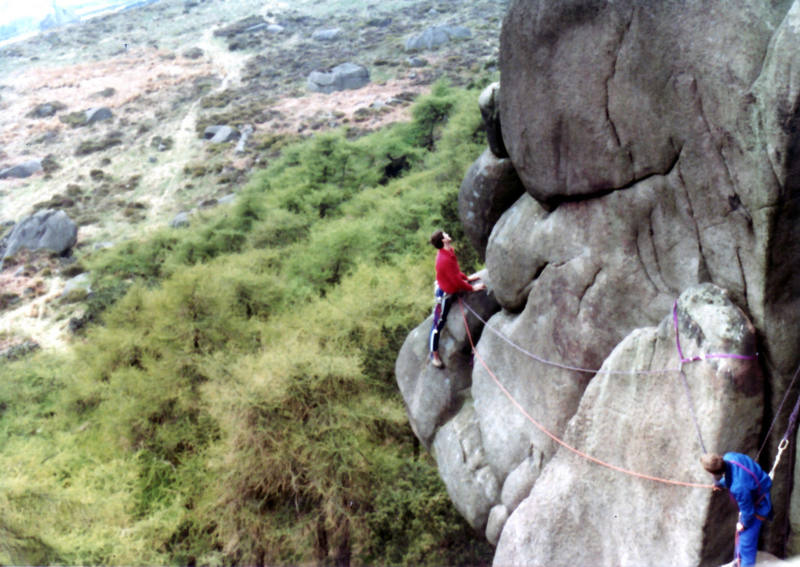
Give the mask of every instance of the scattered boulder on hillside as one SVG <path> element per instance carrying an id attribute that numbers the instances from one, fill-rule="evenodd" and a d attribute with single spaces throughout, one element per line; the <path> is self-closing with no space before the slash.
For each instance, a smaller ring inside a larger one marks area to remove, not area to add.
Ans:
<path id="1" fill-rule="evenodd" d="M 200 48 L 195 46 L 184 51 L 182 55 L 188 59 L 195 60 L 200 58 L 204 56 L 204 51 Z"/>
<path id="2" fill-rule="evenodd" d="M 58 112 L 67 108 L 66 104 L 56 101 L 51 101 L 49 102 L 39 104 L 32 109 L 26 116 L 30 118 L 48 118 L 53 116 Z"/>
<path id="3" fill-rule="evenodd" d="M 307 88 L 313 92 L 319 92 L 328 94 L 336 91 L 354 89 L 358 89 L 364 86 L 370 82 L 370 75 L 368 70 L 363 66 L 348 62 L 336 66 L 329 71 L 313 71 L 309 76 L 307 80 Z"/>
<path id="4" fill-rule="evenodd" d="M 510 160 L 499 158 L 488 148 L 470 168 L 467 172 L 460 188 L 458 200 L 459 215 L 466 234 L 473 246 L 480 255 L 485 260 L 486 249 L 491 231 L 501 215 L 515 203 L 525 190 Z"/>
<path id="5" fill-rule="evenodd" d="M 172 228 L 185 228 L 191 225 L 190 221 L 191 213 L 189 212 L 183 211 L 179 213 L 170 221 L 169 226 Z"/>
<path id="6" fill-rule="evenodd" d="M 73 112 L 65 115 L 63 114 L 58 117 L 63 122 L 74 128 L 85 126 L 98 122 L 108 120 L 113 118 L 113 113 L 108 107 L 99 107 L 97 108 L 91 108 L 86 110 Z"/>
<path id="7" fill-rule="evenodd" d="M 405 45 L 405 51 L 411 51 L 430 50 L 450 42 L 451 40 L 463 39 L 471 37 L 471 30 L 462 26 L 439 25 L 433 26 L 425 30 L 420 34 L 407 39 Z"/>
<path id="8" fill-rule="evenodd" d="M 241 135 L 239 131 L 231 126 L 223 125 L 213 125 L 205 128 L 203 135 L 203 138 L 211 143 L 224 143 L 238 140 Z"/>
<path id="9" fill-rule="evenodd" d="M 411 56 L 406 59 L 406 63 L 411 67 L 424 67 L 428 65 L 428 61 L 423 58 L 415 56 Z"/>
<path id="10" fill-rule="evenodd" d="M 12 231 L 0 243 L 1 258 L 5 259 L 23 249 L 32 250 L 47 250 L 60 255 L 66 255 L 77 242 L 77 226 L 63 211 L 47 209 L 39 211 L 16 224 Z"/>
<path id="11" fill-rule="evenodd" d="M 109 108 L 105 107 L 101 107 L 97 108 L 93 108 L 85 110 L 86 120 L 86 125 L 91 124 L 102 121 L 109 120 L 113 118 L 113 113 Z"/>
<path id="12" fill-rule="evenodd" d="M 341 37 L 341 28 L 330 28 L 328 29 L 320 29 L 313 32 L 311 37 L 315 40 L 328 42 L 329 41 L 333 41 Z"/>
<path id="13" fill-rule="evenodd" d="M 38 172 L 43 170 L 42 161 L 37 159 L 29 160 L 20 164 L 2 169 L 0 169 L 0 179 L 17 178 L 27 178 Z"/>

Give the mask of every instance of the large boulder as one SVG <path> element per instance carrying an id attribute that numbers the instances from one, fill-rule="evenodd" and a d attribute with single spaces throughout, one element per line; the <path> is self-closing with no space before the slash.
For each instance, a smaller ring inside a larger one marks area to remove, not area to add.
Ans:
<path id="1" fill-rule="evenodd" d="M 334 67 L 328 71 L 313 71 L 309 76 L 307 80 L 307 88 L 313 92 L 319 92 L 328 94 L 337 91 L 343 90 L 358 89 L 369 83 L 370 79 L 369 71 L 363 66 L 352 63 L 344 63 Z"/>
<path id="2" fill-rule="evenodd" d="M 698 463 L 705 443 L 710 451 L 723 452 L 732 446 L 744 451 L 756 451 L 763 407 L 763 379 L 755 354 L 755 329 L 740 309 L 717 287 L 707 283 L 682 293 L 677 308 L 681 343 L 686 355 L 725 353 L 752 356 L 746 359 L 716 358 L 683 365 L 683 375 L 676 359 L 676 339 L 672 313 L 666 313 L 659 326 L 634 330 L 615 348 L 588 387 L 563 436 L 569 448 L 560 446 L 537 480 L 529 497 L 510 516 L 497 547 L 494 564 L 507 565 L 519 562 L 532 565 L 720 565 L 730 556 L 737 508 L 721 493 L 714 495 L 707 485 L 713 480 Z"/>
<path id="3" fill-rule="evenodd" d="M 702 481 L 697 438 L 685 391 L 674 377 L 599 373 L 595 370 L 673 369 L 679 362 L 669 321 L 676 297 L 682 339 L 697 352 L 751 352 L 756 339 L 760 361 L 716 359 L 684 365 L 701 432 L 709 450 L 755 452 L 775 417 L 774 428 L 760 457 L 764 466 L 770 465 L 792 404 L 778 411 L 800 357 L 800 171 L 800 0 L 773 2 L 730 0 L 722 11 L 702 1 L 654 2 L 643 0 L 513 0 L 508 9 L 501 36 L 499 110 L 504 146 L 525 192 L 497 218 L 487 215 L 475 234 L 486 238 L 486 282 L 502 310 L 493 315 L 476 348 L 484 365 L 475 364 L 469 377 L 460 377 L 480 438 L 480 456 L 501 488 L 497 498 L 479 506 L 489 540 L 498 540 L 497 564 L 708 564 L 728 560 L 733 531 L 716 523 L 733 521 L 732 511 L 705 492 L 677 492 L 671 487 L 633 485 L 605 469 L 594 470 L 530 421 L 606 460 L 632 469 Z M 777 519 L 765 527 L 765 548 L 782 555 L 785 533 L 800 533 L 800 499 L 791 495 L 793 458 L 784 456 L 773 489 Z M 478 199 L 460 211 L 467 231 L 483 206 Z M 435 428 L 447 431 L 449 414 L 441 413 Z M 800 551 L 800 541 L 789 541 L 789 551 Z M 435 454 L 450 454 L 439 445 Z"/>
<path id="4" fill-rule="evenodd" d="M 85 111 L 86 120 L 85 124 L 92 124 L 97 122 L 109 120 L 113 118 L 113 114 L 111 110 L 107 107 L 99 107 L 95 108 L 90 108 Z"/>
<path id="5" fill-rule="evenodd" d="M 203 138 L 211 143 L 225 143 L 235 141 L 241 137 L 241 133 L 236 129 L 227 125 L 211 125 L 204 128 Z"/>
<path id="6" fill-rule="evenodd" d="M 20 164 L 6 168 L 0 170 L 0 179 L 15 178 L 26 178 L 31 176 L 34 174 L 43 170 L 42 161 L 37 159 L 29 160 Z"/>
<path id="7" fill-rule="evenodd" d="M 467 236 L 473 246 L 483 258 L 491 231 L 499 218 L 525 191 L 510 160 L 499 158 L 488 148 L 469 169 L 460 188 L 458 200 L 459 216 L 462 222 Z"/>
<path id="8" fill-rule="evenodd" d="M 64 211 L 46 209 L 39 211 L 33 215 L 20 221 L 0 244 L 0 259 L 4 259 L 15 254 L 21 249 L 36 250 L 48 250 L 56 254 L 63 255 L 69 252 L 77 240 L 77 226 Z"/>

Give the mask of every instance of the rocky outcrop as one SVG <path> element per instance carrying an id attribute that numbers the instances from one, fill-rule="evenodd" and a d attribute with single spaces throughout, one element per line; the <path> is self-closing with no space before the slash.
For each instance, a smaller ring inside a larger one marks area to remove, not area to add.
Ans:
<path id="1" fill-rule="evenodd" d="M 100 107 L 96 108 L 90 108 L 85 111 L 86 121 L 86 125 L 91 124 L 102 121 L 109 120 L 113 118 L 113 114 L 111 110 L 107 107 Z"/>
<path id="2" fill-rule="evenodd" d="M 370 79 L 369 71 L 363 66 L 352 63 L 344 63 L 334 67 L 328 71 L 313 71 L 309 76 L 307 80 L 307 88 L 313 92 L 319 92 L 328 94 L 336 91 L 354 89 L 358 89 L 369 83 Z"/>
<path id="3" fill-rule="evenodd" d="M 460 188 L 458 202 L 460 219 L 463 219 L 465 231 L 472 245 L 484 259 L 487 243 L 492 229 L 499 218 L 525 191 L 510 160 L 497 158 L 491 150 L 487 149 L 471 167 L 467 173 Z"/>
<path id="4" fill-rule="evenodd" d="M 75 244 L 77 240 L 77 225 L 62 211 L 48 209 L 39 211 L 33 215 L 20 221 L 0 244 L 0 259 L 4 259 L 16 254 L 20 249 L 37 250 L 45 249 L 60 255 L 66 254 Z"/>
<path id="5" fill-rule="evenodd" d="M 15 178 L 27 178 L 43 170 L 42 161 L 37 159 L 33 160 L 29 160 L 20 164 L 6 168 L 0 169 L 0 179 Z"/>
<path id="6" fill-rule="evenodd" d="M 494 563 L 507 566 L 522 556 L 531 565 L 591 565 L 681 565 L 720 564 L 725 561 L 735 520 L 735 506 L 728 506 L 727 496 L 702 488 L 713 479 L 697 464 L 702 451 L 701 438 L 711 451 L 729 447 L 755 447 L 763 408 L 763 380 L 755 355 L 755 328 L 720 289 L 708 283 L 683 292 L 677 306 L 681 343 L 686 355 L 717 353 L 751 355 L 750 359 L 717 358 L 683 365 L 683 375 L 677 370 L 675 329 L 671 312 L 666 314 L 658 327 L 636 329 L 617 345 L 585 391 L 578 408 L 566 427 L 564 441 L 597 459 L 630 472 L 621 472 L 590 461 L 565 447 L 559 447 L 536 481 L 531 493 L 511 515 L 498 544 Z M 719 516 L 731 530 L 717 529 Z M 696 483 L 699 487 L 675 485 L 669 482 Z M 684 376 L 694 404 L 687 398 Z M 635 477 L 634 472 L 658 479 Z"/>
<path id="7" fill-rule="evenodd" d="M 498 111 L 484 112 L 488 128 L 495 118 L 517 182 L 501 181 L 499 174 L 479 178 L 477 161 L 463 183 L 459 209 L 466 233 L 485 256 L 487 285 L 501 309 L 489 319 L 476 348 L 480 363 L 449 379 L 468 386 L 451 405 L 464 409 L 429 420 L 425 440 L 433 436 L 436 457 L 468 446 L 461 469 L 440 462 L 440 471 L 458 508 L 497 545 L 496 564 L 561 565 L 715 564 L 731 558 L 734 511 L 706 490 L 653 483 L 596 465 L 562 447 L 550 434 L 599 459 L 633 471 L 694 482 L 707 482 L 697 460 L 704 449 L 756 453 L 774 417 L 776 423 L 760 459 L 769 468 L 792 403 L 776 414 L 800 358 L 800 276 L 797 272 L 800 184 L 800 0 L 767 4 L 750 0 L 733 0 L 722 10 L 709 10 L 708 3 L 581 0 L 554 2 L 517 0 L 510 4 L 501 35 L 501 90 L 489 92 Z M 783 458 L 773 489 L 777 517 L 765 530 L 765 548 L 782 555 L 785 535 L 800 519 L 800 503 L 786 506 L 792 484 L 791 458 Z M 686 385 L 677 373 L 630 375 L 631 370 L 658 371 L 680 368 L 671 311 L 679 296 L 677 315 L 683 347 L 697 353 L 759 353 L 759 360 L 719 358 L 684 365 Z M 414 363 L 401 353 L 398 363 L 411 383 Z M 514 182 L 525 190 L 512 204 L 497 196 L 515 194 Z M 466 496 L 451 484 L 470 486 L 482 496 Z M 413 425 L 418 406 L 407 404 Z"/>
<path id="8" fill-rule="evenodd" d="M 239 139 L 241 135 L 237 129 L 227 125 L 212 125 L 206 127 L 203 134 L 203 138 L 211 143 L 225 143 L 235 141 Z"/>

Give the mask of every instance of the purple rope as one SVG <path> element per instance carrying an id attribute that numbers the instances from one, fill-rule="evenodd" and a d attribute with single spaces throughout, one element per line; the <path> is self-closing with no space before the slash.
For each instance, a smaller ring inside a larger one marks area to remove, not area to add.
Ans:
<path id="1" fill-rule="evenodd" d="M 793 411 L 790 417 L 788 426 L 785 434 L 784 435 L 783 440 L 788 440 L 788 438 L 796 426 L 799 412 L 800 412 L 800 397 L 798 397 L 798 401 L 796 403 Z"/>
<path id="2" fill-rule="evenodd" d="M 680 344 L 679 329 L 677 313 L 677 299 L 676 299 L 673 306 L 673 319 L 676 337 L 676 344 L 679 357 L 681 363 L 685 363 L 720 358 L 725 358 L 743 360 L 755 360 L 758 355 L 744 355 L 733 353 L 711 353 L 689 357 L 685 357 Z"/>
<path id="3" fill-rule="evenodd" d="M 671 369 L 642 370 L 636 371 L 613 370 L 591 369 L 568 365 L 548 360 L 526 350 L 512 341 L 507 337 L 493 327 L 466 303 L 463 303 L 464 307 L 482 323 L 489 330 L 512 347 L 530 358 L 543 364 L 566 370 L 587 373 L 596 374 L 627 375 L 676 373 L 681 371 L 677 368 Z"/>

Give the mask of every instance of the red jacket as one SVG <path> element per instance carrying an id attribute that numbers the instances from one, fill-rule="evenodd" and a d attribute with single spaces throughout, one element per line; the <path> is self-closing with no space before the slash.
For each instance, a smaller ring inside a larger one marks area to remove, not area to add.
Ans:
<path id="1" fill-rule="evenodd" d="M 438 286 L 446 293 L 453 294 L 464 291 L 472 291 L 472 286 L 469 282 L 467 276 L 461 272 L 455 253 L 453 251 L 442 248 L 438 250 L 435 267 Z"/>

